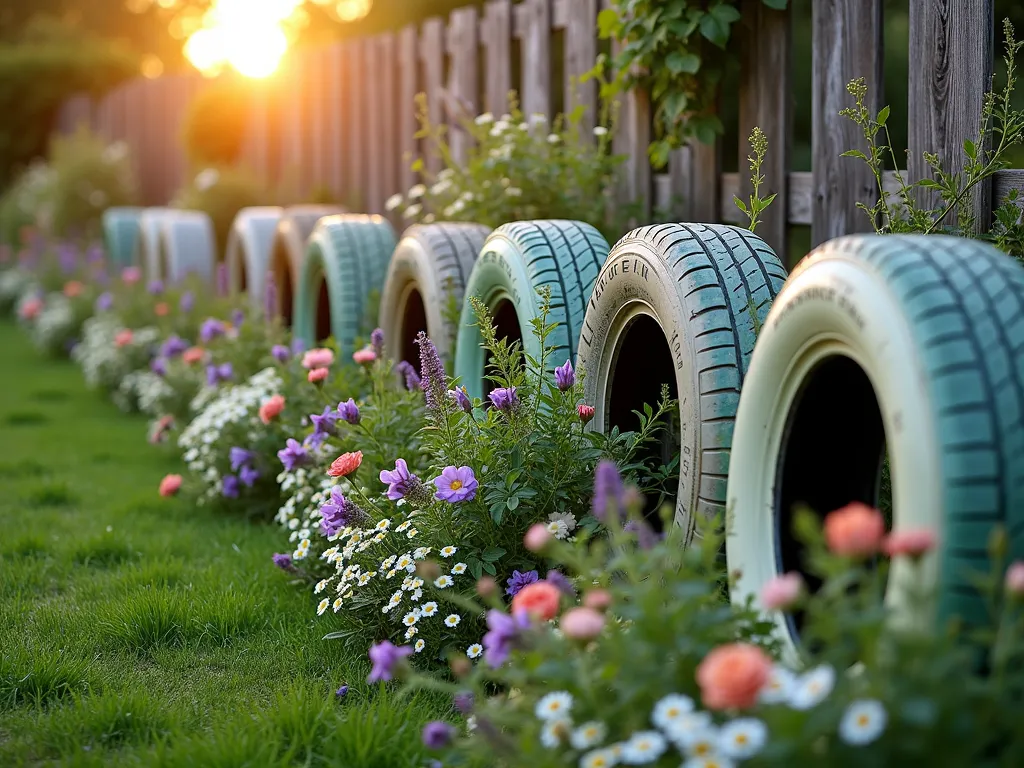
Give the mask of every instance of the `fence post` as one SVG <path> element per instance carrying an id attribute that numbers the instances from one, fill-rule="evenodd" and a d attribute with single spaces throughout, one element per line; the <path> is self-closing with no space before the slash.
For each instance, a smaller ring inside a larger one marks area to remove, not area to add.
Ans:
<path id="1" fill-rule="evenodd" d="M 512 10 L 511 0 L 491 0 L 485 8 L 483 24 L 486 66 L 485 108 L 496 116 L 507 112 L 509 95 L 512 87 L 511 68 Z"/>
<path id="2" fill-rule="evenodd" d="M 522 37 L 521 76 L 522 86 L 521 103 L 522 111 L 528 118 L 535 114 L 541 114 L 550 120 L 552 116 L 550 99 L 551 69 L 550 53 L 552 28 L 551 19 L 551 0 L 525 0 L 524 5 L 526 22 Z"/>

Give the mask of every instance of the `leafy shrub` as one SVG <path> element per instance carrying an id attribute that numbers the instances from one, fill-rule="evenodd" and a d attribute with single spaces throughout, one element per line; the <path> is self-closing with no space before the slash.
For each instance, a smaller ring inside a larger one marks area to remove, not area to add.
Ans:
<path id="1" fill-rule="evenodd" d="M 237 163 L 241 155 L 251 104 L 251 97 L 244 84 L 235 78 L 222 78 L 207 83 L 190 104 L 184 123 L 184 141 L 188 158 L 194 167 L 230 167 Z"/>
<path id="2" fill-rule="evenodd" d="M 0 244 L 7 244 L 16 248 L 23 243 L 23 232 L 28 228 L 33 226 L 44 195 L 49 185 L 52 172 L 48 164 L 42 160 L 36 160 L 17 177 L 0 199 Z"/>
<path id="3" fill-rule="evenodd" d="M 223 253 L 226 249 L 231 226 L 237 213 L 245 207 L 274 204 L 274 194 L 257 176 L 243 169 L 211 166 L 202 170 L 183 188 L 177 192 L 170 204 L 174 207 L 202 211 L 208 214 L 212 219 L 216 235 L 218 252 Z"/>

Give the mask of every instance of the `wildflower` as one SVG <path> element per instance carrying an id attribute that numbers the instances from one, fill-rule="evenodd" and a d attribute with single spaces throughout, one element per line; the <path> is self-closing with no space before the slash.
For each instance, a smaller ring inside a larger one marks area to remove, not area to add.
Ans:
<path id="1" fill-rule="evenodd" d="M 524 537 L 524 545 L 530 551 L 538 553 L 545 549 L 552 539 L 552 536 L 545 524 L 537 523 L 530 527 Z"/>
<path id="2" fill-rule="evenodd" d="M 542 745 L 552 749 L 557 747 L 571 736 L 572 728 L 572 723 L 570 719 L 563 717 L 559 718 L 555 718 L 545 721 L 542 727 L 540 739 Z"/>
<path id="3" fill-rule="evenodd" d="M 321 532 L 326 536 L 331 536 L 344 528 L 364 522 L 369 516 L 358 505 L 345 498 L 339 486 L 335 486 L 331 488 L 329 501 L 320 507 L 321 519 Z"/>
<path id="4" fill-rule="evenodd" d="M 427 556 L 430 553 L 431 549 L 430 547 L 419 547 L 413 552 L 413 556 L 415 560 L 421 560 Z"/>
<path id="5" fill-rule="evenodd" d="M 182 355 L 182 359 L 185 363 L 190 365 L 199 362 L 204 359 L 206 352 L 201 346 L 193 346 L 186 350 Z"/>
<path id="6" fill-rule="evenodd" d="M 387 497 L 392 500 L 397 500 L 405 497 L 422 486 L 418 477 L 409 471 L 407 463 L 403 458 L 396 459 L 395 470 L 382 470 L 379 475 L 380 482 L 388 484 Z"/>
<path id="7" fill-rule="evenodd" d="M 1015 596 L 1019 596 L 1024 595 L 1024 561 L 1017 561 L 1011 564 L 1007 570 L 1004 583 L 1006 591 Z"/>
<path id="8" fill-rule="evenodd" d="M 202 344 L 208 344 L 216 338 L 225 334 L 226 330 L 225 325 L 221 321 L 214 318 L 207 318 L 201 325 L 199 333 L 199 338 Z"/>
<path id="9" fill-rule="evenodd" d="M 477 116 L 474 120 L 475 124 L 479 126 L 490 124 L 494 119 L 492 113 L 488 112 Z"/>
<path id="10" fill-rule="evenodd" d="M 465 691 L 454 694 L 453 703 L 454 707 L 460 714 L 467 715 L 471 712 L 474 706 L 475 698 L 473 692 Z"/>
<path id="11" fill-rule="evenodd" d="M 409 206 L 403 213 L 403 218 L 408 219 L 412 219 L 419 215 L 422 211 L 422 205 L 417 203 Z"/>
<path id="12" fill-rule="evenodd" d="M 569 597 L 575 597 L 576 591 L 570 581 L 558 570 L 549 570 L 545 578 L 546 581 L 554 586 L 565 595 Z"/>
<path id="13" fill-rule="evenodd" d="M 593 129 L 594 136 L 598 137 L 602 137 L 608 134 L 608 130 L 605 126 L 595 126 Z"/>
<path id="14" fill-rule="evenodd" d="M 362 461 L 362 451 L 344 453 L 332 462 L 327 474 L 333 477 L 344 477 L 356 471 L 359 467 Z"/>
<path id="15" fill-rule="evenodd" d="M 360 410 L 352 397 L 348 401 L 339 403 L 336 410 L 341 419 L 350 424 L 355 425 L 359 423 L 360 419 Z"/>
<path id="16" fill-rule="evenodd" d="M 404 378 L 406 388 L 410 391 L 415 391 L 421 388 L 421 380 L 415 368 L 408 362 L 404 360 L 395 365 L 395 371 Z"/>
<path id="17" fill-rule="evenodd" d="M 570 713 L 573 705 L 573 698 L 570 693 L 564 691 L 550 692 L 540 699 L 537 703 L 534 711 L 537 718 L 543 721 L 567 717 Z"/>
<path id="18" fill-rule="evenodd" d="M 550 620 L 557 615 L 560 603 L 561 593 L 555 586 L 543 581 L 537 581 L 537 571 L 531 571 L 535 579 L 533 583 L 526 584 L 514 594 L 511 604 L 513 612 L 524 611 L 534 617 L 544 621 Z"/>
<path id="19" fill-rule="evenodd" d="M 240 486 L 239 479 L 234 475 L 228 474 L 223 476 L 222 481 L 222 496 L 226 498 L 238 498 L 240 491 Z"/>
<path id="20" fill-rule="evenodd" d="M 371 332 L 370 337 L 371 346 L 379 358 L 383 354 L 384 334 L 383 330 L 378 327 Z"/>
<path id="21" fill-rule="evenodd" d="M 513 647 L 520 632 L 530 626 L 530 619 L 528 614 L 522 611 L 514 612 L 511 617 L 501 611 L 492 609 L 488 613 L 486 619 L 489 631 L 483 636 L 483 645 L 486 649 L 486 661 L 492 667 L 496 668 L 504 663 Z"/>
<path id="22" fill-rule="evenodd" d="M 329 608 L 330 602 L 329 598 L 325 598 L 318 604 L 317 611 L 317 616 L 321 615 Z"/>
<path id="23" fill-rule="evenodd" d="M 878 700 L 855 700 L 849 704 L 839 724 L 838 732 L 840 737 L 845 743 L 855 746 L 863 746 L 876 740 L 882 735 L 887 723 L 887 713 L 883 705 Z"/>
<path id="24" fill-rule="evenodd" d="M 213 364 L 207 365 L 206 372 L 207 385 L 212 387 L 217 385 L 222 382 L 231 380 L 233 376 L 233 370 L 231 362 L 227 362 L 220 365 Z"/>
<path id="25" fill-rule="evenodd" d="M 163 377 L 167 375 L 167 360 L 161 357 L 155 357 L 150 363 L 150 370 L 158 376 Z"/>
<path id="26" fill-rule="evenodd" d="M 234 472 L 238 471 L 242 466 L 251 462 L 255 457 L 254 453 L 243 448 L 235 446 L 229 449 L 229 457 L 231 469 Z"/>
<path id="27" fill-rule="evenodd" d="M 800 574 L 796 572 L 790 572 L 772 579 L 763 586 L 760 595 L 761 603 L 769 610 L 784 610 L 793 606 L 801 597 L 804 587 L 804 583 Z"/>
<path id="28" fill-rule="evenodd" d="M 436 588 L 442 589 L 446 588 L 452 585 L 453 581 L 449 575 L 443 575 L 439 577 L 433 582 Z"/>
<path id="29" fill-rule="evenodd" d="M 533 570 L 525 572 L 514 570 L 512 575 L 507 581 L 507 588 L 505 592 L 508 595 L 514 597 L 525 587 L 530 584 L 537 582 L 539 579 L 539 575 L 537 571 Z"/>
<path id="30" fill-rule="evenodd" d="M 911 530 L 897 531 L 888 535 L 883 542 L 882 549 L 889 557 L 906 556 L 914 560 L 918 559 L 932 549 L 936 543 L 936 536 L 930 529 L 912 529 Z"/>
<path id="31" fill-rule="evenodd" d="M 292 570 L 292 559 L 288 554 L 280 553 L 276 553 L 272 555 L 272 560 L 274 565 L 283 570 Z"/>
<path id="32" fill-rule="evenodd" d="M 124 283 L 130 285 L 138 283 L 142 278 L 142 273 L 140 268 L 135 266 L 124 267 L 121 273 L 121 278 Z"/>
<path id="33" fill-rule="evenodd" d="M 334 352 L 327 348 L 315 348 L 305 353 L 301 362 L 302 366 L 308 370 L 331 367 L 335 359 Z"/>
<path id="34" fill-rule="evenodd" d="M 579 763 L 579 768 L 609 768 L 617 764 L 618 760 L 615 754 L 611 749 L 606 748 L 592 751 L 582 756 Z"/>
<path id="35" fill-rule="evenodd" d="M 617 516 L 624 506 L 624 486 L 617 467 L 613 461 L 603 458 L 598 464 L 595 470 L 594 483 L 593 514 L 599 521 L 604 522 L 608 516 L 610 509 L 614 509 Z"/>
<path id="36" fill-rule="evenodd" d="M 263 403 L 261 405 L 259 409 L 259 418 L 266 426 L 281 413 L 285 406 L 285 398 L 279 394 L 275 394 Z"/>
<path id="37" fill-rule="evenodd" d="M 425 647 L 425 641 L 421 638 L 416 641 L 414 645 L 414 649 L 416 653 L 420 653 Z"/>
<path id="38" fill-rule="evenodd" d="M 584 425 L 590 422 L 594 417 L 596 412 L 594 407 L 586 404 L 579 404 L 577 407 L 577 411 L 579 419 Z"/>
<path id="39" fill-rule="evenodd" d="M 442 471 L 441 475 L 432 481 L 438 490 L 435 494 L 436 499 L 453 503 L 471 500 L 475 498 L 478 482 L 474 475 L 472 468 L 465 466 L 459 467 L 449 466 Z"/>
<path id="40" fill-rule="evenodd" d="M 308 371 L 307 378 L 308 382 L 316 384 L 321 384 L 329 375 L 329 368 L 316 368 Z"/>
<path id="41" fill-rule="evenodd" d="M 472 402 L 467 393 L 465 387 L 461 386 L 457 386 L 448 392 L 450 398 L 464 411 L 468 413 L 472 411 Z"/>
<path id="42" fill-rule="evenodd" d="M 411 627 L 418 621 L 420 617 L 419 613 L 415 611 L 407 612 L 403 618 L 403 624 L 407 627 Z"/>
<path id="43" fill-rule="evenodd" d="M 248 487 L 253 487 L 256 481 L 260 478 L 261 474 L 258 470 L 250 466 L 243 466 L 239 473 L 239 480 Z"/>
<path id="44" fill-rule="evenodd" d="M 148 293 L 155 296 L 162 294 L 165 290 L 163 282 L 158 279 L 148 282 L 147 289 Z"/>
<path id="45" fill-rule="evenodd" d="M 291 357 L 291 352 L 287 346 L 278 344 L 273 346 L 271 349 L 271 354 L 274 359 L 283 364 L 288 362 Z"/>
<path id="46" fill-rule="evenodd" d="M 428 409 L 443 412 L 447 409 L 449 402 L 447 395 L 446 376 L 443 364 L 436 348 L 425 332 L 420 331 L 416 339 L 420 352 L 420 370 L 422 378 L 422 386 L 425 396 Z"/>
<path id="47" fill-rule="evenodd" d="M 182 313 L 189 313 L 193 309 L 195 301 L 195 297 L 192 291 L 185 291 L 181 296 L 179 302 L 179 308 Z"/>
<path id="48" fill-rule="evenodd" d="M 576 382 L 575 372 L 571 363 L 571 360 L 567 359 L 563 365 L 554 369 L 556 386 L 561 391 L 566 391 L 572 388 Z"/>
<path id="49" fill-rule="evenodd" d="M 344 684 L 335 691 L 335 696 L 338 701 L 346 697 L 349 690 L 349 685 Z"/>
<path id="50" fill-rule="evenodd" d="M 376 360 L 377 356 L 375 352 L 370 348 L 364 348 L 364 349 L 356 351 L 352 356 L 354 363 L 361 365 L 370 365 Z"/>
<path id="51" fill-rule="evenodd" d="M 132 342 L 133 334 L 130 329 L 123 329 L 116 334 L 114 340 L 115 346 L 119 348 L 126 346 Z M 40 301 L 39 305 L 40 309 L 42 305 Z M 27 318 L 31 320 L 31 317 Z"/>
<path id="52" fill-rule="evenodd" d="M 601 721 L 589 721 L 584 723 L 574 730 L 570 737 L 570 743 L 573 748 L 580 750 L 589 749 L 601 743 L 607 735 L 607 727 Z"/>
<path id="53" fill-rule="evenodd" d="M 168 304 L 165 302 L 157 302 L 153 308 L 154 314 L 159 317 L 164 317 L 168 315 L 170 310 Z"/>
<path id="54" fill-rule="evenodd" d="M 466 563 L 459 562 L 453 565 L 451 569 L 451 573 L 458 575 L 465 573 L 468 567 Z"/>
<path id="55" fill-rule="evenodd" d="M 185 340 L 176 335 L 171 335 L 162 344 L 159 352 L 160 356 L 170 359 L 182 354 L 190 347 L 189 343 Z"/>
<path id="56" fill-rule="evenodd" d="M 562 616 L 559 625 L 564 635 L 570 639 L 588 641 L 597 637 L 603 629 L 605 622 L 605 618 L 603 614 L 593 609 L 585 607 L 577 607 L 569 610 Z"/>
<path id="57" fill-rule="evenodd" d="M 326 436 L 336 434 L 336 423 L 338 419 L 336 411 L 329 406 L 325 406 L 324 411 L 320 414 L 311 414 L 309 418 L 314 427 L 314 435 L 319 435 Z"/>
<path id="58" fill-rule="evenodd" d="M 483 652 L 483 648 L 479 643 L 474 643 L 468 647 L 466 653 L 469 658 L 472 659 L 478 658 Z"/>
<path id="59" fill-rule="evenodd" d="M 859 502 L 852 502 L 844 507 L 828 514 L 825 519 L 824 527 L 826 540 L 830 549 L 838 555 L 859 558 L 868 557 L 878 552 L 885 535 L 885 522 L 879 511 Z"/>
<path id="60" fill-rule="evenodd" d="M 182 476 L 178 474 L 168 474 L 160 482 L 158 491 L 160 496 L 167 497 L 175 495 L 179 490 L 182 484 Z"/>
<path id="61" fill-rule="evenodd" d="M 386 640 L 380 643 L 372 645 L 369 651 L 369 657 L 373 666 L 366 682 L 371 683 L 379 681 L 388 681 L 392 679 L 396 665 L 405 657 L 412 653 L 412 649 L 407 646 L 397 647 Z"/>
<path id="62" fill-rule="evenodd" d="M 719 751 L 727 757 L 739 760 L 749 759 L 758 753 L 763 747 L 767 740 L 767 729 L 763 721 L 753 718 L 739 718 L 727 723 L 719 730 Z"/>
<path id="63" fill-rule="evenodd" d="M 789 699 L 789 705 L 794 709 L 803 711 L 808 710 L 822 702 L 833 690 L 835 682 L 835 671 L 830 665 L 821 665 L 797 678 Z"/>
<path id="64" fill-rule="evenodd" d="M 671 720 L 667 721 L 664 730 L 669 739 L 681 749 L 695 756 L 711 753 L 716 749 L 717 732 L 713 725 L 710 713 L 706 711 L 691 711 L 681 713 Z"/>
<path id="65" fill-rule="evenodd" d="M 457 614 L 451 614 L 445 618 L 444 622 L 447 626 L 452 628 L 456 627 L 460 623 L 461 619 Z"/>
<path id="66" fill-rule="evenodd" d="M 429 617 L 433 615 L 437 612 L 438 607 L 437 602 L 431 601 L 424 604 L 420 609 L 421 614 L 424 618 Z"/>
<path id="67" fill-rule="evenodd" d="M 752 707 L 756 702 L 759 692 L 768 680 L 771 668 L 771 660 L 763 650 L 753 645 L 742 643 L 733 643 L 716 647 L 702 660 L 696 671 L 696 679 L 701 688 L 704 705 L 711 709 L 727 709 Z"/>
<path id="68" fill-rule="evenodd" d="M 503 411 L 511 411 L 517 406 L 519 402 L 515 387 L 510 387 L 506 388 L 497 388 L 490 392 L 488 397 L 494 407 Z"/>
<path id="69" fill-rule="evenodd" d="M 666 750 L 668 745 L 666 739 L 659 733 L 655 731 L 641 731 L 633 734 L 631 738 L 623 745 L 622 762 L 635 765 L 655 762 Z"/>
<path id="70" fill-rule="evenodd" d="M 694 710 L 694 702 L 690 697 L 679 694 L 669 694 L 656 703 L 651 716 L 652 723 L 657 727 L 668 732 L 674 723 L 680 722 L 681 716 Z"/>
<path id="71" fill-rule="evenodd" d="M 760 692 L 758 701 L 768 704 L 776 704 L 788 701 L 796 682 L 796 677 L 791 671 L 777 664 L 772 668 L 767 682 Z"/>
<path id="72" fill-rule="evenodd" d="M 395 210 L 402 205 L 403 201 L 402 195 L 396 193 L 389 197 L 385 203 L 385 211 L 390 212 Z"/>
<path id="73" fill-rule="evenodd" d="M 286 448 L 278 451 L 277 454 L 285 469 L 289 471 L 306 464 L 310 458 L 309 454 L 305 448 L 292 438 L 288 438 L 286 442 Z"/>
<path id="74" fill-rule="evenodd" d="M 449 724 L 441 721 L 432 721 L 425 725 L 422 732 L 422 740 L 424 745 L 429 749 L 438 750 L 443 748 L 448 745 L 456 733 L 456 729 Z"/>
<path id="75" fill-rule="evenodd" d="M 97 313 L 109 311 L 113 306 L 114 301 L 113 296 L 110 292 L 106 291 L 97 296 L 94 307 Z"/>

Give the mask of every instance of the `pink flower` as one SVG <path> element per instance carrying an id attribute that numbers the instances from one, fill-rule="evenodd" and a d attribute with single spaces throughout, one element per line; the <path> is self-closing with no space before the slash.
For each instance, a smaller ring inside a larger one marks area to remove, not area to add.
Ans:
<path id="1" fill-rule="evenodd" d="M 175 495 L 179 490 L 182 484 L 182 476 L 178 474 L 167 474 L 161 481 L 159 487 L 159 495 L 163 497 L 167 497 Z"/>
<path id="2" fill-rule="evenodd" d="M 205 355 L 205 350 L 201 347 L 195 346 L 186 350 L 182 355 L 183 361 L 187 364 L 192 364 L 201 361 Z"/>
<path id="3" fill-rule="evenodd" d="M 935 547 L 936 541 L 936 535 L 929 529 L 911 529 L 892 533 L 883 541 L 882 550 L 891 557 L 905 556 L 915 559 L 919 558 Z"/>
<path id="4" fill-rule="evenodd" d="M 116 334 L 115 337 L 114 342 L 117 347 L 123 347 L 131 343 L 134 335 L 130 329 L 123 329 Z"/>
<path id="5" fill-rule="evenodd" d="M 42 309 L 43 303 L 41 299 L 37 298 L 32 298 L 25 302 L 20 309 L 20 315 L 23 320 L 32 320 L 36 318 Z"/>
<path id="6" fill-rule="evenodd" d="M 524 611 L 535 618 L 546 621 L 555 617 L 558 612 L 561 596 L 560 590 L 552 584 L 546 581 L 538 581 L 526 585 L 512 598 L 511 611 L 514 615 L 520 611 Z"/>
<path id="7" fill-rule="evenodd" d="M 802 595 L 804 587 L 804 583 L 800 573 L 790 572 L 772 579 L 763 586 L 760 595 L 761 601 L 768 610 L 783 610 L 790 607 L 796 603 Z"/>
<path id="8" fill-rule="evenodd" d="M 124 267 L 122 271 L 121 276 L 123 282 L 130 285 L 138 283 L 142 278 L 142 273 L 140 268 L 135 266 Z"/>
<path id="9" fill-rule="evenodd" d="M 69 298 L 73 298 L 80 295 L 84 287 L 80 281 L 72 280 L 64 284 L 63 291 L 64 295 Z"/>
<path id="10" fill-rule="evenodd" d="M 605 610 L 612 604 L 612 596 L 610 592 L 604 589 L 597 588 L 591 590 L 584 595 L 583 602 L 583 606 L 596 610 Z"/>
<path id="11" fill-rule="evenodd" d="M 1007 570 L 1005 577 L 1005 587 L 1006 591 L 1016 596 L 1024 596 L 1024 561 L 1019 560 L 1012 563 Z"/>
<path id="12" fill-rule="evenodd" d="M 354 353 L 353 358 L 354 362 L 361 365 L 367 365 L 371 364 L 376 360 L 377 356 L 372 348 L 367 347 Z"/>
<path id="13" fill-rule="evenodd" d="M 593 639 L 599 635 L 605 625 L 605 619 L 603 614 L 591 608 L 583 607 L 569 609 L 560 619 L 560 628 L 564 635 L 571 639 L 587 641 Z"/>
<path id="14" fill-rule="evenodd" d="M 735 643 L 716 647 L 701 662 L 697 668 L 695 677 L 701 689 L 703 703 L 707 708 L 716 710 L 749 708 L 756 704 L 759 692 L 769 680 L 772 664 L 770 657 L 759 647 L 744 643 Z"/>
<path id="15" fill-rule="evenodd" d="M 266 426 L 281 413 L 285 406 L 285 398 L 279 394 L 275 394 L 260 406 L 259 411 L 259 418 Z"/>
<path id="16" fill-rule="evenodd" d="M 308 382 L 318 384 L 324 381 L 327 377 L 329 373 L 329 369 L 325 367 L 311 369 L 307 375 Z"/>
<path id="17" fill-rule="evenodd" d="M 361 451 L 344 453 L 332 462 L 327 474 L 333 477 L 341 477 L 346 476 L 357 470 L 361 464 L 362 460 L 362 455 Z"/>
<path id="18" fill-rule="evenodd" d="M 308 351 L 304 354 L 301 365 L 307 369 L 313 369 L 326 368 L 333 364 L 335 358 L 333 350 L 325 348 L 317 348 Z"/>
<path id="19" fill-rule="evenodd" d="M 551 540 L 552 536 L 545 525 L 541 523 L 536 523 L 530 527 L 524 538 L 524 545 L 529 551 L 536 552 L 542 551 L 548 544 Z"/>
<path id="20" fill-rule="evenodd" d="M 595 407 L 584 404 L 580 404 L 577 408 L 578 415 L 580 420 L 583 424 L 587 424 L 594 418 L 595 412 Z"/>
<path id="21" fill-rule="evenodd" d="M 826 540 L 830 549 L 835 553 L 842 556 L 862 558 L 876 554 L 880 549 L 885 533 L 885 522 L 879 511 L 860 502 L 853 502 L 827 515 L 824 526 Z"/>
<path id="22" fill-rule="evenodd" d="M 154 306 L 154 311 L 155 315 L 161 317 L 169 315 L 169 305 L 165 302 L 157 302 Z"/>

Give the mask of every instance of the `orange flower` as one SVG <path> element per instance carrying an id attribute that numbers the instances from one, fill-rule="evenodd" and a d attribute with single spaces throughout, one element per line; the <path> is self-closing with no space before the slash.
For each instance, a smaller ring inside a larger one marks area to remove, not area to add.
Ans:
<path id="1" fill-rule="evenodd" d="M 361 451 L 356 451 L 343 454 L 335 459 L 328 471 L 327 474 L 333 477 L 341 477 L 346 476 L 357 470 L 361 464 L 362 460 L 362 455 Z"/>
<path id="2" fill-rule="evenodd" d="M 513 614 L 523 609 L 533 617 L 545 621 L 554 618 L 558 613 L 560 603 L 561 593 L 557 587 L 546 581 L 537 581 L 524 587 L 512 598 L 511 609 Z"/>
<path id="3" fill-rule="evenodd" d="M 169 311 L 169 305 L 165 302 L 159 302 L 154 305 L 154 312 L 156 316 L 162 317 L 168 315 Z"/>
<path id="4" fill-rule="evenodd" d="M 123 329 L 116 334 L 115 337 L 114 342 L 117 347 L 123 347 L 131 343 L 134 335 L 130 329 Z"/>
<path id="5" fill-rule="evenodd" d="M 852 502 L 846 506 L 827 515 L 824 524 L 825 536 L 829 548 L 837 554 L 850 557 L 865 557 L 873 555 L 879 551 L 885 534 L 885 525 L 883 517 L 879 511 L 859 502 Z"/>
<path id="6" fill-rule="evenodd" d="M 159 487 L 159 495 L 163 497 L 167 497 L 175 495 L 179 490 L 182 484 L 182 476 L 177 474 L 167 474 L 161 481 Z"/>
<path id="7" fill-rule="evenodd" d="M 63 291 L 64 295 L 69 298 L 73 298 L 80 295 L 84 286 L 80 281 L 72 280 L 64 284 Z"/>
<path id="8" fill-rule="evenodd" d="M 267 425 L 282 412 L 285 406 L 285 398 L 279 394 L 275 394 L 260 406 L 259 411 L 259 417 L 264 424 Z"/>
<path id="9" fill-rule="evenodd" d="M 183 361 L 187 364 L 192 364 L 201 361 L 205 355 L 205 350 L 201 347 L 195 346 L 186 350 L 182 355 Z"/>
<path id="10" fill-rule="evenodd" d="M 713 649 L 701 662 L 696 671 L 696 680 L 701 688 L 703 704 L 708 708 L 718 710 L 747 708 L 756 704 L 759 692 L 769 680 L 772 662 L 769 656 L 758 647 L 743 643 L 733 643 Z"/>

